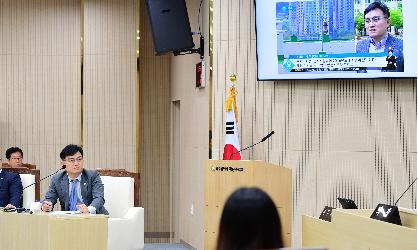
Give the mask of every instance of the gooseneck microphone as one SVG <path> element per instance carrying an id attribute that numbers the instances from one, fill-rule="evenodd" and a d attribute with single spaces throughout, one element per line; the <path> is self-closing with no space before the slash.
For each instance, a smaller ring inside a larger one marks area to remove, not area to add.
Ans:
<path id="1" fill-rule="evenodd" d="M 417 179 L 416 177 L 415 179 L 408 187 L 396 201 L 394 206 L 396 206 L 399 201 L 403 196 L 410 188 L 415 182 Z"/>
<path id="2" fill-rule="evenodd" d="M 57 173 L 61 170 L 62 170 L 66 168 L 66 165 L 63 165 L 62 167 L 55 172 L 43 178 L 38 181 L 36 181 L 33 183 L 23 188 L 22 191 L 22 193 L 24 189 L 25 191 L 25 189 L 38 183 L 47 178 L 48 178 L 53 175 Z"/>
<path id="3" fill-rule="evenodd" d="M 273 131 L 272 130 L 269 134 L 262 138 L 261 142 L 263 142 L 273 135 L 275 132 Z"/>
<path id="4" fill-rule="evenodd" d="M 59 172 L 61 170 L 65 169 L 66 167 L 66 165 L 63 165 L 63 166 L 53 173 L 37 181 L 36 181 L 33 183 L 23 188 L 22 190 L 21 199 L 20 197 L 21 202 L 21 206 L 23 206 L 23 191 L 27 188 L 32 186 L 38 183 L 39 183 L 44 180 Z"/>
<path id="5" fill-rule="evenodd" d="M 238 151 L 231 154 L 229 158 L 229 161 L 233 155 L 241 152 L 248 149 L 253 147 L 260 143 L 264 142 L 265 141 L 273 135 L 276 132 L 272 131 L 271 132 L 261 139 L 262 140 L 254 144 L 252 144 L 252 145 Z"/>

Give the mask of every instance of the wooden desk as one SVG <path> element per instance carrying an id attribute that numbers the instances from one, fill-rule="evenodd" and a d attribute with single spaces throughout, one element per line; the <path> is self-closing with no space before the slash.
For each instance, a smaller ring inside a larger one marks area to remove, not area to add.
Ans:
<path id="1" fill-rule="evenodd" d="M 332 213 L 332 221 L 328 222 L 309 216 L 304 215 L 302 218 L 302 243 L 303 247 L 315 247 L 322 246 L 330 250 L 366 249 L 364 250 L 377 249 L 381 250 L 388 249 L 400 249 L 404 250 L 411 249 L 416 249 L 417 240 L 416 217 L 416 211 L 400 208 L 399 211 L 403 226 L 401 226 L 377 220 L 371 219 L 370 216 L 374 210 L 372 209 L 335 209 Z"/>
<path id="2" fill-rule="evenodd" d="M 47 249 L 54 250 L 67 250 L 81 249 L 85 250 L 96 249 L 107 249 L 107 217 L 99 215 L 94 216 L 82 215 L 59 215 L 37 214 L 21 214 L 0 212 L 0 249 L 18 249 L 43 250 Z M 75 248 L 74 243 L 70 244 L 69 242 L 78 242 Z"/>

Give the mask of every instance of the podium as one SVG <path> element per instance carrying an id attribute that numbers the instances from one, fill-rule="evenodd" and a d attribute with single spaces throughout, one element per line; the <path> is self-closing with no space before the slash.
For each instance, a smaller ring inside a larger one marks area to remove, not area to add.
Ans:
<path id="1" fill-rule="evenodd" d="M 204 249 L 211 250 L 216 248 L 220 220 L 225 202 L 232 192 L 241 187 L 258 187 L 267 193 L 272 199 L 276 205 L 278 210 L 281 222 L 284 245 L 290 247 L 291 243 L 292 205 L 292 173 L 290 169 L 261 161 L 249 161 L 245 160 L 239 161 L 207 160 L 205 165 L 204 176 L 204 200 L 205 204 L 204 219 L 205 240 L 204 245 Z"/>
<path id="2" fill-rule="evenodd" d="M 329 250 L 368 249 L 377 249 L 381 250 L 398 249 L 406 250 L 411 249 L 416 249 L 417 240 L 416 219 L 416 211 L 399 208 L 400 217 L 403 225 L 401 226 L 373 219 L 369 216 L 375 211 L 372 209 L 333 209 L 331 223 L 314 217 L 304 215 L 302 218 L 302 247 L 315 247 L 322 246 Z"/>

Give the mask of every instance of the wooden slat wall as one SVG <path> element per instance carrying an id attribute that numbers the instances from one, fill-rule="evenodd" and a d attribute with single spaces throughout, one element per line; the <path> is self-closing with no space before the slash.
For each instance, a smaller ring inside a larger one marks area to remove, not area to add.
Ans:
<path id="1" fill-rule="evenodd" d="M 155 56 L 151 32 L 145 5 L 145 1 L 140 1 L 140 28 L 141 32 L 140 53 L 140 105 L 140 147 L 141 191 L 141 204 L 145 210 L 145 242 L 168 242 L 170 229 L 170 215 L 169 196 L 170 198 L 169 167 L 170 127 L 170 55 L 159 56 Z"/>
<path id="2" fill-rule="evenodd" d="M 199 54 L 172 57 L 172 55 L 155 56 L 147 12 L 142 0 L 141 12 L 140 84 L 140 163 L 142 182 L 141 194 L 143 205 L 146 210 L 145 221 L 145 242 L 167 242 L 171 232 L 173 237 L 200 249 L 203 248 L 203 174 L 201 170 L 208 156 L 209 98 L 210 87 L 200 89 L 195 88 L 195 65 L 199 60 Z M 205 37 L 207 49 L 209 42 L 209 16 L 209 1 L 203 1 L 200 15 L 201 30 Z M 188 0 L 186 3 L 192 31 L 198 31 L 198 17 L 200 1 Z M 171 102 L 178 102 L 179 114 L 178 142 L 170 141 L 170 137 L 175 141 L 174 124 L 170 124 L 173 116 L 171 110 L 174 106 Z M 179 160 L 179 169 L 174 169 L 174 158 Z M 171 150 L 171 154 L 178 153 L 170 159 L 170 147 L 174 144 L 177 148 Z M 207 66 L 209 63 L 208 48 L 205 57 Z M 195 36 L 195 45 L 199 46 L 199 37 Z M 178 188 L 178 199 L 175 198 L 175 188 Z M 193 216 L 189 211 L 193 204 L 194 209 Z M 170 163 L 172 168 L 172 179 L 170 179 Z M 179 221 L 179 225 L 171 224 Z M 170 194 L 173 201 L 170 204 Z"/>
<path id="3" fill-rule="evenodd" d="M 86 158 L 85 167 L 90 168 L 123 168 L 133 172 L 137 172 L 136 163 L 137 136 L 136 119 L 138 106 L 137 97 L 137 77 L 136 54 L 136 21 L 138 17 L 138 11 L 137 1 L 133 0 L 118 1 L 114 0 L 84 0 L 84 43 L 83 122 L 83 143 L 86 150 Z"/>
<path id="4" fill-rule="evenodd" d="M 195 54 L 171 57 L 171 79 L 170 84 L 172 101 L 179 101 L 180 105 L 180 127 L 178 131 L 179 137 L 179 147 L 178 151 L 179 165 L 176 170 L 173 163 L 173 169 L 178 175 L 178 181 L 174 173 L 173 179 L 174 184 L 178 183 L 179 198 L 173 204 L 178 203 L 178 211 L 179 231 L 177 235 L 179 239 L 198 249 L 204 249 L 204 212 L 205 208 L 204 201 L 204 166 L 209 154 L 209 119 L 210 101 L 209 64 L 210 60 L 209 53 L 209 1 L 205 0 L 201 1 L 191 0 L 186 1 L 191 30 L 194 31 L 199 31 L 199 22 L 202 34 L 206 40 L 206 48 L 204 60 L 206 64 L 206 88 L 195 88 L 195 66 L 200 60 L 199 55 Z M 198 35 L 194 36 L 195 47 L 198 48 L 200 44 Z M 200 3 L 201 5 L 200 20 L 198 20 Z M 172 152 L 174 156 L 174 148 Z"/>
<path id="5" fill-rule="evenodd" d="M 0 0 L 0 152 L 4 158 L 5 149 L 11 146 L 18 146 L 24 150 L 24 162 L 34 163 L 41 171 L 41 176 L 51 173 L 60 166 L 59 152 L 67 143 L 79 143 L 80 137 L 80 83 L 81 75 L 80 66 L 81 62 L 80 49 L 80 3 L 76 1 L 54 0 L 45 1 L 41 0 Z M 41 191 L 42 197 L 50 183 L 46 181 L 41 183 Z"/>
<path id="6" fill-rule="evenodd" d="M 238 77 L 237 81 L 240 137 L 242 148 L 258 141 L 271 130 L 275 131 L 274 136 L 269 140 L 243 153 L 244 159 L 257 159 L 288 167 L 293 170 L 293 242 L 296 246 L 300 245 L 301 233 L 301 214 L 318 216 L 325 205 L 339 207 L 336 197 L 348 197 L 354 199 L 361 208 L 374 208 L 379 202 L 394 203 L 397 198 L 416 177 L 416 140 L 417 136 L 416 115 L 416 79 L 327 80 L 273 81 L 257 82 L 256 70 L 255 9 L 253 0 L 214 1 L 213 104 L 213 133 L 212 150 L 214 159 L 221 159 L 224 144 L 225 98 L 229 85 L 228 76 L 232 73 L 237 73 Z M 416 187 L 413 187 L 397 205 L 405 207 L 416 208 Z"/>

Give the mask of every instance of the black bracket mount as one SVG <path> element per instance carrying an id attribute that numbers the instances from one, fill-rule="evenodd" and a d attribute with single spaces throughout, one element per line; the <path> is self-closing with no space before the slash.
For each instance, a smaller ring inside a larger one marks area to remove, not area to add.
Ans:
<path id="1" fill-rule="evenodd" d="M 173 51 L 174 56 L 183 55 L 192 54 L 196 53 L 200 54 L 200 59 L 203 59 L 204 57 L 204 38 L 201 34 L 200 39 L 200 47 L 198 48 L 194 48 L 178 51 Z"/>

